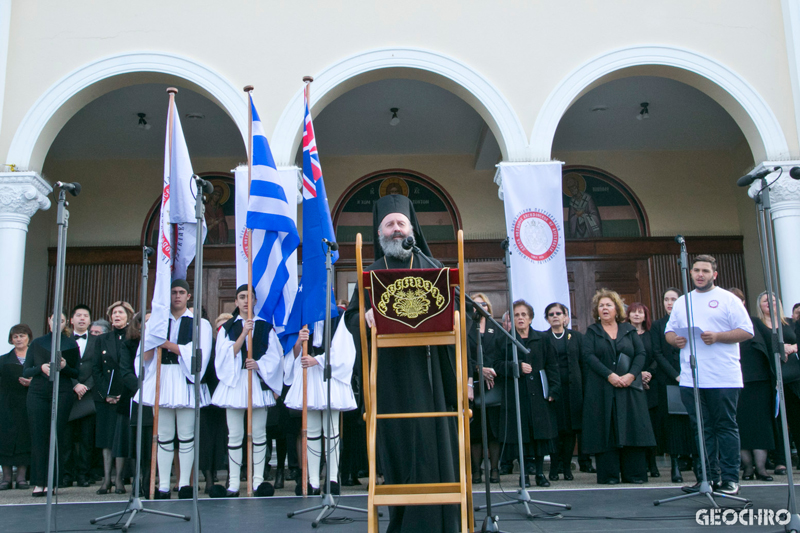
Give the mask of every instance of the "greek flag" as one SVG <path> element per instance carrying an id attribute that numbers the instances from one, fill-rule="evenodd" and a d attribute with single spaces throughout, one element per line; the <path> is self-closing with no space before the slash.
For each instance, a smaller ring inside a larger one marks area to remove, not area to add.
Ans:
<path id="1" fill-rule="evenodd" d="M 298 331 L 287 331 L 286 324 L 296 296 L 289 286 L 290 274 L 286 262 L 299 245 L 300 239 L 291 211 L 295 207 L 288 202 L 259 117 L 251 97 L 250 104 L 252 111 L 252 168 L 246 227 L 252 230 L 253 284 L 256 300 L 254 313 L 273 325 L 286 353 L 292 350 Z M 290 196 L 294 202 L 294 191 L 290 191 Z"/>

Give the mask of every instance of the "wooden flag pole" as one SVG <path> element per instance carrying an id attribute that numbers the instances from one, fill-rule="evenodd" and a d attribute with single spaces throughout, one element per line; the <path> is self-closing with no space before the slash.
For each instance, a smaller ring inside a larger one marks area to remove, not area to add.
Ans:
<path id="1" fill-rule="evenodd" d="M 151 451 L 151 468 L 150 491 L 151 500 L 155 498 L 155 484 L 158 446 L 159 406 L 160 398 L 160 391 L 162 350 L 159 347 L 156 352 L 156 379 L 153 410 L 153 441 Z M 167 137 L 168 137 L 168 155 L 170 162 L 170 167 L 172 160 L 174 103 L 178 88 L 170 87 L 166 89 L 169 95 Z"/>
<path id="2" fill-rule="evenodd" d="M 253 371 L 248 369 L 248 394 L 247 417 L 247 444 L 248 456 L 247 479 L 247 492 L 249 497 L 253 497 L 253 476 L 254 472 L 252 416 L 253 402 L 252 398 L 253 384 Z M 252 175 L 253 146 L 252 135 L 252 114 L 251 93 L 255 88 L 248 84 L 243 90 L 248 94 L 247 102 L 248 108 L 248 200 Z M 252 243 L 252 231 L 247 228 L 248 284 L 248 305 L 247 320 L 253 320 L 253 301 L 252 297 L 253 291 L 252 280 L 253 276 Z M 253 360 L 253 330 L 249 331 L 247 341 L 248 341 L 247 360 Z"/>
<path id="3" fill-rule="evenodd" d="M 301 477 L 302 487 L 302 492 L 303 498 L 307 496 L 308 479 L 307 448 L 307 435 L 308 413 L 307 388 L 308 381 L 307 372 L 307 368 L 303 366 L 303 402 L 302 407 L 301 446 L 301 459 L 302 473 Z M 302 357 L 308 356 L 308 340 L 303 342 L 302 353 Z M 307 331 L 309 326 L 305 325 L 302 330 Z"/>
<path id="4" fill-rule="evenodd" d="M 307 496 L 308 488 L 308 467 L 307 460 L 308 456 L 307 447 L 308 402 L 307 394 L 308 376 L 307 368 L 303 365 L 303 396 L 302 419 L 302 427 L 301 431 L 302 439 L 301 449 L 302 459 L 302 473 L 301 477 L 302 485 L 302 492 L 303 498 Z M 305 84 L 305 92 L 306 104 L 308 103 L 310 95 L 310 83 L 313 82 L 313 77 L 304 75 L 303 80 Z M 303 341 L 303 357 L 308 356 L 308 341 Z M 306 324 L 303 329 L 308 331 L 308 327 Z"/>

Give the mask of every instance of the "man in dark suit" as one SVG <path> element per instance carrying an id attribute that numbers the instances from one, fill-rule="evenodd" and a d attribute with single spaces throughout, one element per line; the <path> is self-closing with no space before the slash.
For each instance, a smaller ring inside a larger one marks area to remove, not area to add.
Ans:
<path id="1" fill-rule="evenodd" d="M 78 399 L 73 404 L 67 429 L 67 437 L 70 443 L 65 461 L 65 474 L 62 481 L 62 486 L 71 486 L 74 478 L 79 487 L 86 487 L 93 482 L 88 475 L 95 446 L 95 414 L 93 397 L 90 392 L 94 385 L 92 374 L 94 347 L 97 337 L 90 334 L 88 330 L 91 323 L 91 311 L 86 305 L 80 304 L 73 308 L 70 321 L 73 331 L 73 337 L 80 350 L 80 362 L 78 379 L 72 379 L 73 389 Z"/>

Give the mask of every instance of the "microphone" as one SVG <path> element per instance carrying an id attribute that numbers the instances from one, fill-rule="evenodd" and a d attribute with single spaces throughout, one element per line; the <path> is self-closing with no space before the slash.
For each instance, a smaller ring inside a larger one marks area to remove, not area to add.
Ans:
<path id="1" fill-rule="evenodd" d="M 675 241 L 681 245 L 685 245 L 685 240 L 683 236 L 681 235 L 676 235 L 675 240 Z"/>
<path id="2" fill-rule="evenodd" d="M 796 180 L 800 180 L 800 167 L 792 167 L 789 173 L 791 178 L 795 179 Z"/>
<path id="3" fill-rule="evenodd" d="M 204 194 L 211 194 L 213 191 L 213 185 L 210 181 L 204 180 L 195 174 L 192 176 L 196 181 L 197 186 Z"/>
<path id="4" fill-rule="evenodd" d="M 70 183 L 66 183 L 58 181 L 55 185 L 63 190 L 68 192 L 74 196 L 78 196 L 81 191 L 81 186 L 78 182 Z"/>
<path id="5" fill-rule="evenodd" d="M 746 187 L 755 181 L 763 178 L 775 171 L 781 170 L 781 167 L 777 166 L 770 168 L 766 168 L 755 174 L 748 174 L 742 177 L 737 180 L 737 186 L 742 187 Z M 793 167 L 798 168 L 798 172 L 800 172 L 800 167 Z M 799 177 L 794 179 L 800 179 Z"/>
<path id="6" fill-rule="evenodd" d="M 336 251 L 340 248 L 337 242 L 332 242 L 325 238 L 321 239 L 331 250 L 332 251 Z"/>
<path id="7" fill-rule="evenodd" d="M 404 250 L 411 250 L 416 247 L 415 246 L 415 240 L 413 236 L 414 235 L 411 235 L 407 237 L 401 243 Z"/>
<path id="8" fill-rule="evenodd" d="M 144 250 L 145 254 L 149 257 L 150 256 L 154 253 L 154 249 L 152 247 L 146 246 L 145 245 Z"/>

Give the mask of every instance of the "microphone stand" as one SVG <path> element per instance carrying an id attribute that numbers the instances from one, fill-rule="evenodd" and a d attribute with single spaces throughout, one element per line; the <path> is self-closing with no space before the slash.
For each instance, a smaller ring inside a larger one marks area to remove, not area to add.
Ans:
<path id="1" fill-rule="evenodd" d="M 777 268 L 777 261 L 771 213 L 770 187 L 771 183 L 767 183 L 766 177 L 761 177 L 761 188 L 755 197 L 757 213 L 757 222 L 765 283 L 768 297 L 772 298 L 770 305 L 770 313 L 772 325 L 772 344 L 774 351 L 774 358 L 776 378 L 780 409 L 780 420 L 783 433 L 783 442 L 787 471 L 788 502 L 790 515 L 790 520 L 784 527 L 786 531 L 800 531 L 800 515 L 798 511 L 795 490 L 793 480 L 793 468 L 791 454 L 791 446 L 787 421 L 785 397 L 782 375 L 781 362 L 785 355 L 783 329 L 776 296 L 778 287 Z M 791 173 L 794 179 L 794 168 Z"/>
<path id="2" fill-rule="evenodd" d="M 60 381 L 61 343 L 61 319 L 63 303 L 66 246 L 69 212 L 66 208 L 66 188 L 61 187 L 58 194 L 57 223 L 58 227 L 57 256 L 54 293 L 53 314 L 51 320 L 51 351 L 49 380 L 52 385 L 52 393 L 47 483 L 46 513 L 45 520 L 47 533 L 52 532 L 52 496 L 55 489 L 54 480 L 54 475 L 57 445 L 57 429 L 58 397 Z"/>
<path id="3" fill-rule="evenodd" d="M 523 444 L 519 386 L 520 374 L 520 366 L 518 356 L 518 348 L 519 342 L 513 342 L 512 347 L 513 371 L 516 414 L 517 434 L 520 474 L 520 486 L 511 500 L 495 504 L 495 507 L 520 504 L 524 506 L 527 518 L 534 518 L 528 505 L 530 503 L 563 508 L 567 510 L 571 510 L 571 505 L 537 500 L 532 499 L 525 485 L 524 449 Z M 513 288 L 510 267 L 510 246 L 507 238 L 502 245 L 505 251 L 504 261 L 506 268 L 509 298 L 509 313 L 513 322 Z M 516 341 L 516 336 L 501 327 L 500 329 Z M 523 353 L 530 353 L 525 348 Z M 479 506 L 478 510 L 484 508 Z"/>
<path id="4" fill-rule="evenodd" d="M 701 465 L 701 476 L 699 490 L 660 500 L 654 500 L 654 505 L 691 498 L 697 496 L 706 496 L 714 507 L 718 510 L 719 506 L 713 497 L 727 498 L 749 504 L 749 499 L 714 491 L 708 481 L 706 463 L 706 450 L 704 436 L 704 422 L 702 415 L 696 352 L 696 342 L 694 332 L 694 323 L 691 304 L 688 278 L 689 263 L 687 250 L 685 241 L 682 236 L 678 235 L 675 240 L 680 244 L 681 250 L 679 262 L 681 270 L 682 284 L 686 309 L 687 325 L 689 330 L 688 343 L 690 354 L 690 364 L 692 372 L 698 449 Z"/>
<path id="5" fill-rule="evenodd" d="M 327 383 L 327 404 L 325 412 L 326 422 L 326 480 L 325 491 L 320 495 L 321 501 L 319 505 L 287 513 L 288 518 L 301 514 L 317 510 L 322 510 L 312 524 L 312 528 L 317 528 L 327 511 L 338 508 L 354 512 L 369 513 L 366 509 L 355 508 L 336 504 L 331 494 L 329 470 L 331 466 L 332 419 L 331 400 L 331 378 L 332 374 L 331 359 L 331 298 L 333 273 L 332 252 L 338 250 L 338 244 L 323 238 L 326 249 L 326 295 L 327 293 L 324 326 L 324 340 L 325 356 L 324 379 Z"/>
<path id="6" fill-rule="evenodd" d="M 145 318 L 148 272 L 148 256 L 154 252 L 153 248 L 144 245 L 143 252 L 140 299 L 141 327 L 139 353 L 138 386 L 139 401 L 137 409 L 136 444 L 136 465 L 133 490 L 126 508 L 122 511 L 91 519 L 89 524 L 95 524 L 100 521 L 131 513 L 127 521 L 122 527 L 122 532 L 127 532 L 138 512 L 181 519 L 188 521 L 192 517 L 144 508 L 140 493 L 141 487 L 142 435 L 143 413 L 144 407 L 141 401 L 144 373 L 144 343 L 146 323 Z M 154 456 L 151 460 L 155 460 Z"/>

